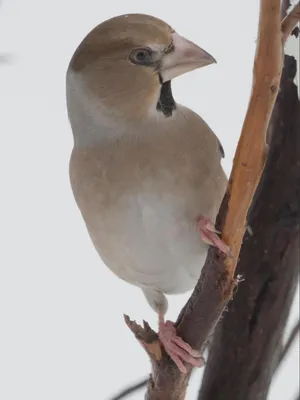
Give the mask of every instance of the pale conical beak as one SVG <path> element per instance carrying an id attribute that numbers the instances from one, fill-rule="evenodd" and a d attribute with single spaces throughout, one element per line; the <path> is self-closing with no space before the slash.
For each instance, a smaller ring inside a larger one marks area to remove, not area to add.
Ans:
<path id="1" fill-rule="evenodd" d="M 195 69 L 203 67 L 216 62 L 216 60 L 208 53 L 192 42 L 188 40 L 174 32 L 172 35 L 173 37 L 173 47 L 171 51 L 165 54 L 162 61 L 162 65 L 160 70 L 160 74 L 164 82 L 168 81 L 187 72 L 191 71 Z"/>

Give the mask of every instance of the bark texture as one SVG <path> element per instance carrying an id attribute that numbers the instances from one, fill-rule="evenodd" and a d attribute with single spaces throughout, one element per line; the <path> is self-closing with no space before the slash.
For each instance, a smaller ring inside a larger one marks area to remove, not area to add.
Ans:
<path id="1" fill-rule="evenodd" d="M 297 94 L 297 88 L 293 81 L 296 73 L 297 65 L 296 60 L 291 56 L 285 56 L 285 60 L 280 89 L 269 128 L 268 136 L 270 147 L 267 163 L 252 206 L 249 212 L 248 222 L 251 229 L 245 235 L 237 271 L 246 279 L 239 286 L 234 298 L 216 329 L 198 399 L 205 400 L 262 400 L 266 399 L 273 373 L 276 368 L 280 354 L 283 334 L 298 279 L 299 263 L 300 183 L 300 104 Z"/>

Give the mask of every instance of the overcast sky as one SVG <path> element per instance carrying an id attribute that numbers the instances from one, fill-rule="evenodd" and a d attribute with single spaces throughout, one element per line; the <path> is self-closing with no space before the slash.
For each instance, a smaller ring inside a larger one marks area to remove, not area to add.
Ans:
<path id="1" fill-rule="evenodd" d="M 134 12 L 151 14 L 166 21 L 181 34 L 194 41 L 213 55 L 219 63 L 174 80 L 174 99 L 200 113 L 220 138 L 226 153 L 224 167 L 229 173 L 250 93 L 258 14 L 258 0 L 198 1 L 186 0 L 182 2 L 128 0 L 124 1 L 76 0 L 3 0 L 0 10 L 0 56 L 10 55 L 10 63 L 0 65 L 1 145 L 0 149 L 1 197 L 1 212 L 0 347 L 0 400 L 100 400 L 104 400 L 123 387 L 146 376 L 150 369 L 147 357 L 124 324 L 122 314 L 126 313 L 138 320 L 146 319 L 156 328 L 156 316 L 146 302 L 140 290 L 119 280 L 102 264 L 91 243 L 71 192 L 68 177 L 68 165 L 72 142 L 72 136 L 66 113 L 65 98 L 65 73 L 70 58 L 83 37 L 97 24 L 115 15 Z M 293 347 L 288 361 L 277 375 L 270 394 L 269 400 L 293 400 L 298 389 L 299 363 L 299 340 Z M 175 320 L 188 295 L 171 297 L 168 318 Z M 194 374 L 187 398 L 193 400 L 198 386 L 201 371 Z M 299 312 L 298 293 L 289 322 L 290 328 L 297 319 Z M 141 394 L 136 394 L 131 400 L 141 399 Z"/>

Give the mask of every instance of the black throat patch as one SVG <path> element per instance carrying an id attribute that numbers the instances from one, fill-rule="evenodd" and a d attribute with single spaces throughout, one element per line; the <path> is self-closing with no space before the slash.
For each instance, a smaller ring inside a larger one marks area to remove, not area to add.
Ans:
<path id="1" fill-rule="evenodd" d="M 171 81 L 166 81 L 168 82 L 161 83 L 161 87 L 160 96 L 156 106 L 157 110 L 163 113 L 165 117 L 171 117 L 173 112 L 176 108 L 176 104 L 173 97 L 171 87 Z"/>

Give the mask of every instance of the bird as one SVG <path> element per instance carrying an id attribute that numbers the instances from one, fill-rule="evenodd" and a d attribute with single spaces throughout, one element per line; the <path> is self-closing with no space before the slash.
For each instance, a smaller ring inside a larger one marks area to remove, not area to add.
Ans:
<path id="1" fill-rule="evenodd" d="M 140 288 L 149 304 L 158 315 L 158 336 L 163 347 L 182 373 L 186 373 L 189 367 L 202 365 L 201 354 L 177 335 L 174 322 L 164 320 L 168 306 L 167 295 L 184 293 L 194 288 L 200 275 L 210 245 L 216 246 L 220 251 L 229 254 L 228 246 L 221 239 L 215 227 L 215 220 L 228 182 L 221 165 L 223 150 L 221 143 L 208 125 L 197 113 L 174 100 L 171 83 L 174 78 L 217 62 L 208 52 L 178 33 L 167 23 L 153 16 L 141 14 L 124 14 L 109 19 L 96 26 L 81 42 L 71 58 L 66 75 L 66 98 L 68 117 L 73 135 L 73 145 L 69 166 L 69 176 L 74 197 L 92 242 L 104 264 L 119 278 Z"/>

